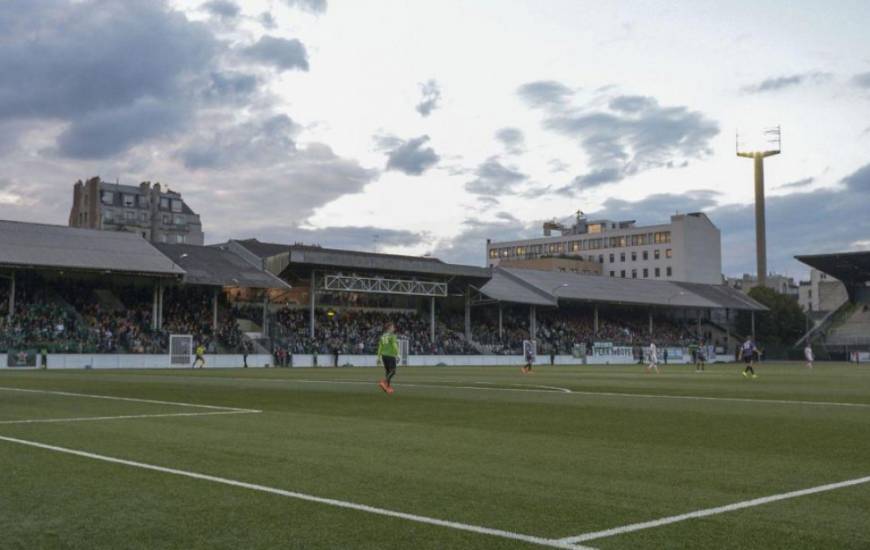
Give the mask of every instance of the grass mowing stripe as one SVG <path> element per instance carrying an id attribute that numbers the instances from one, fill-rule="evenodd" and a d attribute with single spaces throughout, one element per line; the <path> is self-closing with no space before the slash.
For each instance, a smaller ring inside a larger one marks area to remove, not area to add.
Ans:
<path id="1" fill-rule="evenodd" d="M 687 513 L 595 532 L 559 539 L 558 542 L 573 544 L 629 533 L 662 526 L 693 519 L 706 517 L 780 501 L 818 493 L 825 492 L 862 484 L 870 483 L 870 476 L 850 480 L 759 498 L 717 507 Z"/>
<path id="2" fill-rule="evenodd" d="M 185 403 L 138 398 L 87 394 L 50 390 L 43 390 L 8 387 L 0 387 L 0 390 L 6 391 L 36 393 L 54 395 L 100 399 L 133 402 L 168 405 L 226 411 L 258 413 L 263 411 L 253 409 L 247 409 L 223 406 Z"/>
<path id="3" fill-rule="evenodd" d="M 535 545 L 574 550 L 593 550 L 588 547 L 580 546 L 574 543 L 566 542 L 479 526 L 467 524 L 401 512 L 345 501 L 327 498 L 270 487 L 193 472 L 138 462 L 72 449 L 4 436 L 0 436 L 0 440 L 4 441 L 107 462 L 206 481 L 273 494 L 290 498 L 312 502 L 374 514 L 403 519 L 410 521 L 530 543 Z"/>
<path id="4" fill-rule="evenodd" d="M 184 413 L 173 413 L 151 414 L 109 416 L 107 416 L 40 419 L 10 420 L 0 421 L 0 425 L 21 424 L 52 423 L 71 422 L 92 421 L 130 419 L 174 417 L 210 416 L 217 415 L 242 414 L 253 414 L 261 412 L 252 410 L 250 411 L 222 411 L 206 412 Z"/>

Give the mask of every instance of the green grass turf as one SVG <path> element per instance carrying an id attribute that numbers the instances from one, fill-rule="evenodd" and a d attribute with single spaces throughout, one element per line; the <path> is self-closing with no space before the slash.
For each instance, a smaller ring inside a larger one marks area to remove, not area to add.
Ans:
<path id="1" fill-rule="evenodd" d="M 135 371 L 0 371 L 0 387 L 30 388 L 261 409 L 261 414 L 126 419 L 48 424 L 0 424 L 0 435 L 420 515 L 548 538 L 560 538 L 870 475 L 870 408 L 767 402 L 762 399 L 870 404 L 870 367 L 824 364 L 810 372 L 798 364 L 761 365 L 758 380 L 743 379 L 738 365 L 713 365 L 700 375 L 685 366 L 665 366 L 661 375 L 644 374 L 640 366 L 540 367 L 530 376 L 514 368 L 399 368 L 394 396 L 385 396 L 374 384 L 380 373 L 374 369 Z M 313 503 L 0 441 L 0 548 L 533 548 L 530 544 Z M 870 483 L 585 543 L 597 548 L 870 548 Z M 0 391 L 0 420 L 200 412 L 186 407 Z M 757 401 L 667 399 L 659 396 L 691 396 L 748 399 Z"/>

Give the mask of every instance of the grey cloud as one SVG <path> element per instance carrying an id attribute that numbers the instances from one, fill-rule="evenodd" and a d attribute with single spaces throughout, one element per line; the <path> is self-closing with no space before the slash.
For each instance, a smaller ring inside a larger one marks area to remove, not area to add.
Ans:
<path id="1" fill-rule="evenodd" d="M 859 87 L 870 89 L 870 72 L 861 73 L 856 75 L 852 78 L 852 82 Z"/>
<path id="2" fill-rule="evenodd" d="M 815 179 L 811 177 L 795 180 L 797 181 L 788 182 L 778 186 L 777 188 L 782 189 L 793 189 L 805 187 L 813 183 Z"/>
<path id="3" fill-rule="evenodd" d="M 230 100 L 235 101 L 246 100 L 257 91 L 258 80 L 256 76 L 238 72 L 229 71 L 227 72 L 213 72 L 210 76 L 210 82 L 204 93 L 205 99 L 224 101 Z"/>
<path id="4" fill-rule="evenodd" d="M 537 234 L 536 227 L 540 227 L 537 221 L 527 225 L 507 213 L 498 213 L 494 221 L 483 221 L 476 219 L 468 219 L 463 222 L 461 232 L 456 238 L 439 242 L 432 251 L 433 256 L 446 261 L 472 265 L 486 265 L 486 239 L 491 239 L 495 241 L 505 241 L 532 237 Z"/>
<path id="5" fill-rule="evenodd" d="M 420 175 L 430 168 L 437 164 L 440 158 L 433 148 L 426 146 L 430 139 L 427 134 L 413 139 L 404 140 L 391 136 L 375 138 L 382 149 L 389 149 L 386 153 L 388 158 L 385 170 L 394 170 L 402 172 L 408 175 Z"/>
<path id="6" fill-rule="evenodd" d="M 214 72 L 223 48 L 204 24 L 189 21 L 182 13 L 168 9 L 163 3 L 150 1 L 58 3 L 39 0 L 3 6 L 4 46 L 0 50 L 0 74 L 16 76 L 0 79 L 0 120 L 30 121 L 34 128 L 43 127 L 45 122 L 67 124 L 55 147 L 47 149 L 78 158 L 99 158 L 118 153 L 143 141 L 166 135 L 183 128 L 197 106 L 198 97 Z"/>
<path id="7" fill-rule="evenodd" d="M 429 237 L 425 234 L 409 231 L 370 226 L 327 227 L 321 228 L 301 228 L 297 226 L 286 227 L 276 226 L 259 228 L 256 233 L 257 238 L 266 242 L 299 243 L 322 246 L 328 248 L 334 248 L 364 251 L 374 251 L 383 247 L 398 246 L 415 246 L 425 243 Z"/>
<path id="8" fill-rule="evenodd" d="M 213 16 L 218 17 L 224 20 L 232 20 L 238 18 L 241 12 L 240 7 L 235 3 L 229 0 L 210 0 L 200 6 L 206 11 Z"/>
<path id="9" fill-rule="evenodd" d="M 57 142 L 58 151 L 64 156 L 81 159 L 98 159 L 121 153 L 142 140 L 170 135 L 185 125 L 189 117 L 188 111 L 181 105 L 173 105 L 144 99 L 129 107 L 93 112 L 78 119 L 59 135 Z"/>
<path id="10" fill-rule="evenodd" d="M 309 66 L 307 52 L 305 46 L 297 39 L 287 39 L 265 35 L 252 45 L 243 49 L 242 53 L 247 57 L 263 64 L 270 65 L 281 71 L 296 69 L 308 72 Z"/>
<path id="11" fill-rule="evenodd" d="M 326 12 L 328 7 L 327 0 L 283 0 L 285 4 L 293 8 L 297 8 L 314 14 L 322 14 Z"/>
<path id="12" fill-rule="evenodd" d="M 258 20 L 263 27 L 270 30 L 276 28 L 277 24 L 276 20 L 270 12 L 266 11 L 259 15 Z"/>
<path id="13" fill-rule="evenodd" d="M 294 139 L 300 128 L 288 115 L 275 115 L 259 121 L 252 121 L 215 130 L 211 129 L 207 135 L 197 137 L 187 146 L 176 154 L 188 169 L 212 169 L 233 167 L 241 165 L 250 165 L 261 166 L 281 163 L 291 159 L 296 151 Z"/>
<path id="14" fill-rule="evenodd" d="M 521 154 L 524 150 L 525 144 L 523 132 L 520 129 L 512 127 L 506 127 L 498 130 L 495 134 L 496 139 L 502 144 L 508 154 Z"/>
<path id="15" fill-rule="evenodd" d="M 440 87 L 437 81 L 432 79 L 424 83 L 420 84 L 421 97 L 420 102 L 416 105 L 415 109 L 421 116 L 426 117 L 430 115 L 432 111 L 438 108 L 438 104 L 441 98 L 441 92 Z"/>
<path id="16" fill-rule="evenodd" d="M 698 112 L 683 106 L 662 106 L 653 98 L 634 96 L 619 96 L 610 100 L 611 109 L 615 100 L 616 110 L 606 111 L 593 108 L 565 109 L 553 110 L 544 122 L 544 128 L 577 140 L 587 155 L 589 172 L 574 179 L 572 186 L 595 186 L 619 181 L 626 177 L 652 168 L 685 166 L 688 159 L 704 157 L 712 153 L 710 140 L 719 133 L 718 124 Z M 566 193 L 573 192 L 569 186 L 561 189 Z M 600 98 L 595 98 L 590 104 L 595 106 Z"/>
<path id="17" fill-rule="evenodd" d="M 477 178 L 465 184 L 465 189 L 470 193 L 482 195 L 497 196 L 512 192 L 516 185 L 526 180 L 528 176 L 513 168 L 507 167 L 500 163 L 497 157 L 491 157 L 477 167 L 475 174 Z"/>
<path id="18" fill-rule="evenodd" d="M 744 92 L 751 93 L 760 93 L 777 91 L 788 88 L 796 87 L 804 84 L 815 83 L 821 83 L 830 80 L 832 74 L 821 72 L 810 72 L 769 78 L 758 83 L 743 87 Z"/>
<path id="19" fill-rule="evenodd" d="M 566 104 L 574 92 L 563 84 L 556 81 L 548 80 L 530 82 L 522 85 L 518 88 L 517 92 L 521 99 L 532 107 L 560 107 Z"/>
<path id="20" fill-rule="evenodd" d="M 645 96 L 618 96 L 611 99 L 609 103 L 610 110 L 634 113 L 648 109 L 656 108 L 657 104 L 656 100 L 653 98 Z"/>

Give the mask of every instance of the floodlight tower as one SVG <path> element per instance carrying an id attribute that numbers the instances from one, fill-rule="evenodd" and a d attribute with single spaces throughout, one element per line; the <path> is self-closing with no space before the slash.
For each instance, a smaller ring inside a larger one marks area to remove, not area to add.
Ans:
<path id="1" fill-rule="evenodd" d="M 766 157 L 781 154 L 781 130 L 780 126 L 763 129 L 758 136 L 753 136 L 758 141 L 754 144 L 742 140 L 738 132 L 736 139 L 736 155 L 741 157 L 754 159 L 755 189 L 756 244 L 757 266 L 757 277 L 759 286 L 766 286 L 767 265 L 766 258 L 766 233 L 764 179 L 764 166 L 763 162 Z"/>

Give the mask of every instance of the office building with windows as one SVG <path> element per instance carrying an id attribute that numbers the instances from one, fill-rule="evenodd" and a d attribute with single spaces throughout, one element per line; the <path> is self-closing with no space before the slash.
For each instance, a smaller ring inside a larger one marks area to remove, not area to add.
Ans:
<path id="1" fill-rule="evenodd" d="M 137 186 L 124 185 L 102 181 L 98 176 L 83 182 L 79 181 L 74 184 L 73 202 L 68 223 L 72 227 L 133 232 L 154 243 L 180 243 L 200 245 L 205 244 L 200 217 L 185 203 L 180 194 L 167 188 L 163 189 L 159 183 L 142 182 Z"/>
<path id="2" fill-rule="evenodd" d="M 575 224 L 569 227 L 553 222 L 544 223 L 544 237 L 515 241 L 497 242 L 487 239 L 487 265 L 496 266 L 505 261 L 525 260 L 554 257 L 579 258 L 600 264 L 602 276 L 617 278 L 652 279 L 711 284 L 721 284 L 721 235 L 718 229 L 704 213 L 679 214 L 670 217 L 670 223 L 638 227 L 634 221 L 588 220 L 579 212 Z M 554 229 L 560 235 L 552 235 Z"/>

